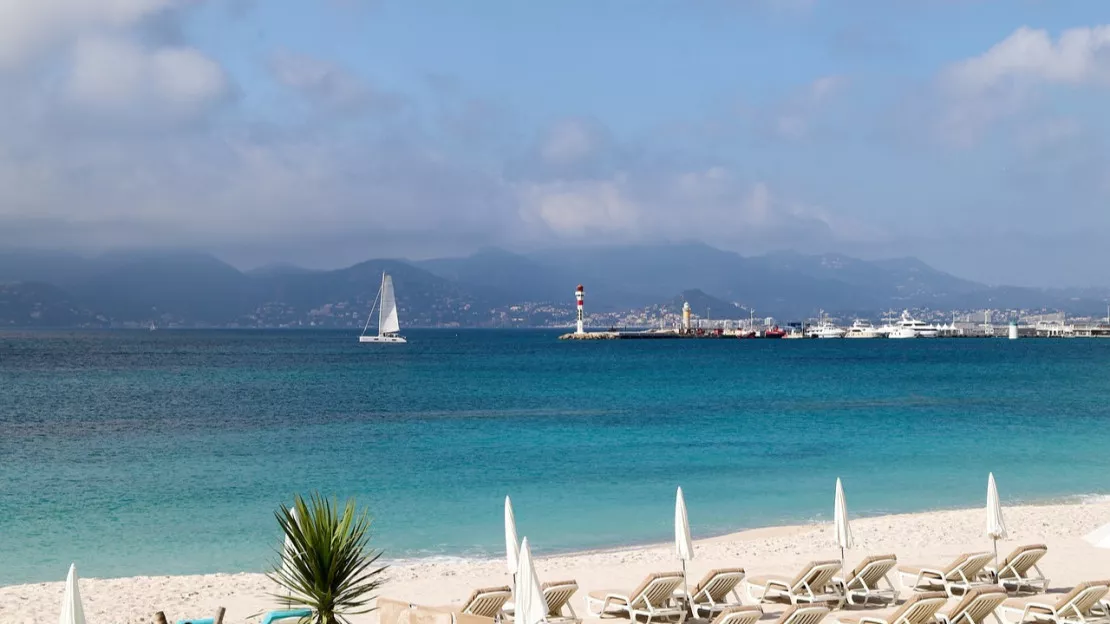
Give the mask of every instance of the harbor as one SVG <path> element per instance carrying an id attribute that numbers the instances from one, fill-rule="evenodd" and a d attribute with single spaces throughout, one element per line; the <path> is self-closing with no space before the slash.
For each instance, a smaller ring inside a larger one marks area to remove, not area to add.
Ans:
<path id="1" fill-rule="evenodd" d="M 772 318 L 757 319 L 749 307 L 749 319 L 714 319 L 696 318 L 688 302 L 683 303 L 680 320 L 669 325 L 662 321 L 659 327 L 618 329 L 614 327 L 605 330 L 587 331 L 585 326 L 584 287 L 579 284 L 576 290 L 576 330 L 559 336 L 559 340 L 727 339 L 866 339 L 1001 338 L 1013 340 L 1028 338 L 1110 338 L 1110 309 L 1105 320 L 1070 320 L 1061 312 L 1025 316 L 997 324 L 991 311 L 984 311 L 982 321 L 974 321 L 969 313 L 961 320 L 953 319 L 944 323 L 933 323 L 916 318 L 908 309 L 895 316 L 892 310 L 885 314 L 881 324 L 877 326 L 867 319 L 854 317 L 850 323 L 839 324 L 821 310 L 817 318 L 809 321 L 785 323 L 782 327 Z"/>

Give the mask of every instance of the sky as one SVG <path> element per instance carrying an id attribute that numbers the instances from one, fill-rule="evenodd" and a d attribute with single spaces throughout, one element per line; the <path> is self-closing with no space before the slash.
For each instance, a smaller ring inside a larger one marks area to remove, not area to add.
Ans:
<path id="1" fill-rule="evenodd" d="M 513 250 L 697 240 L 747 255 L 782 250 L 843 253 L 870 259 L 915 255 L 936 267 L 990 283 L 1030 285 L 1110 285 L 1110 135 L 1110 15 L 1103 0 L 534 0 L 100 0 L 0 0 L 0 247 L 93 251 L 123 248 L 184 248 L 209 251 L 243 268 L 279 261 L 326 269 L 378 257 L 423 258 L 466 254 L 488 246 Z"/>

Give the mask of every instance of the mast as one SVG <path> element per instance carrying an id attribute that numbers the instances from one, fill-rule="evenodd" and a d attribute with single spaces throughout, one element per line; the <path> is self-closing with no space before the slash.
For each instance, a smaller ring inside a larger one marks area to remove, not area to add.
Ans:
<path id="1" fill-rule="evenodd" d="M 382 276 L 382 282 L 379 290 L 379 294 L 382 299 L 380 305 L 378 306 L 379 314 L 378 334 L 379 336 L 383 335 L 383 323 L 386 317 L 385 309 L 384 294 L 386 274 L 383 269 Z"/>
<path id="2" fill-rule="evenodd" d="M 369 325 L 373 317 L 374 312 L 378 305 L 379 300 L 381 295 L 381 285 L 378 292 L 375 296 L 374 303 L 366 321 L 362 335 L 365 335 L 368 330 Z M 383 274 L 383 280 L 382 284 L 384 287 L 384 271 Z"/>

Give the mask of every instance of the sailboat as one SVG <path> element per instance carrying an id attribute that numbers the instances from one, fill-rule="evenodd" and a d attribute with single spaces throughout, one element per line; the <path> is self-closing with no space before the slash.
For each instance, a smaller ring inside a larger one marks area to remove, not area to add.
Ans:
<path id="1" fill-rule="evenodd" d="M 407 343 L 406 339 L 399 335 L 399 321 L 392 279 L 389 275 L 383 272 L 381 286 L 363 331 L 359 338 L 359 343 Z M 378 323 L 378 335 L 366 335 L 376 306 L 379 312 Z"/>

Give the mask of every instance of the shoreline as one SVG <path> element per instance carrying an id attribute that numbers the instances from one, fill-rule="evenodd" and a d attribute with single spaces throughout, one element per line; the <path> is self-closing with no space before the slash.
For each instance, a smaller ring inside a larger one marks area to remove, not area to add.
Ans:
<path id="1" fill-rule="evenodd" d="M 710 534 L 697 534 L 695 526 L 694 544 L 712 543 L 724 540 L 744 540 L 768 535 L 807 531 L 829 526 L 831 518 L 777 525 L 764 525 Z M 624 543 L 601 547 L 545 550 L 540 543 L 533 551 L 536 561 L 648 551 L 671 546 L 669 541 L 644 541 Z M 503 555 L 464 555 L 436 554 L 420 557 L 382 558 L 382 562 L 392 568 L 407 568 L 416 566 L 473 565 L 479 566 L 502 561 Z M 1110 494 L 1077 494 L 1036 500 L 1031 502 L 1015 501 L 1004 505 L 1004 509 L 1075 507 L 1094 506 L 1104 504 L 1110 506 Z M 849 509 L 851 523 L 885 519 L 895 520 L 935 514 L 982 512 L 982 507 L 936 507 L 921 511 L 853 514 Z M 165 578 L 261 575 L 265 573 L 257 570 L 228 570 L 164 575 Z M 133 576 L 106 576 L 80 577 L 84 580 L 112 581 L 136 578 L 162 578 L 162 575 L 137 575 Z M 0 590 L 15 587 L 51 584 L 53 580 L 0 584 Z M 495 532 L 500 532 L 500 526 L 490 528 Z M 1105 522 L 1110 523 L 1110 515 Z"/>
<path id="2" fill-rule="evenodd" d="M 262 573 L 247 573 L 81 579 L 81 592 L 89 622 L 144 622 L 161 609 L 171 619 L 208 616 L 218 605 L 227 608 L 228 623 L 258 622 L 257 614 L 276 607 L 272 586 Z M 1110 565 L 1110 550 L 1094 549 L 1080 538 L 1110 520 L 1110 499 L 1098 501 L 1008 506 L 1003 511 L 1011 536 L 997 544 L 1001 557 L 1020 544 L 1044 543 L 1050 546 L 1043 566 L 1054 587 L 1102 576 Z M 959 509 L 850 518 L 857 545 L 848 555 L 848 565 L 871 553 L 894 552 L 902 562 L 943 562 L 963 551 L 990 551 L 991 541 L 983 535 L 983 508 Z M 750 574 L 793 571 L 808 560 L 840 557 L 831 537 L 831 522 L 760 527 L 697 540 L 689 574 L 694 581 L 710 568 L 743 566 Z M 670 543 L 659 543 L 536 556 L 536 567 L 541 579 L 574 578 L 582 586 L 574 604 L 578 609 L 587 591 L 636 584 L 646 573 L 679 568 Z M 389 561 L 388 581 L 378 596 L 431 605 L 459 603 L 476 587 L 508 584 L 510 577 L 501 558 L 478 559 Z M 62 593 L 64 569 L 55 582 L 0 586 L 0 622 L 19 624 L 55 617 Z M 355 624 L 373 624 L 377 618 L 372 614 L 352 619 Z"/>

